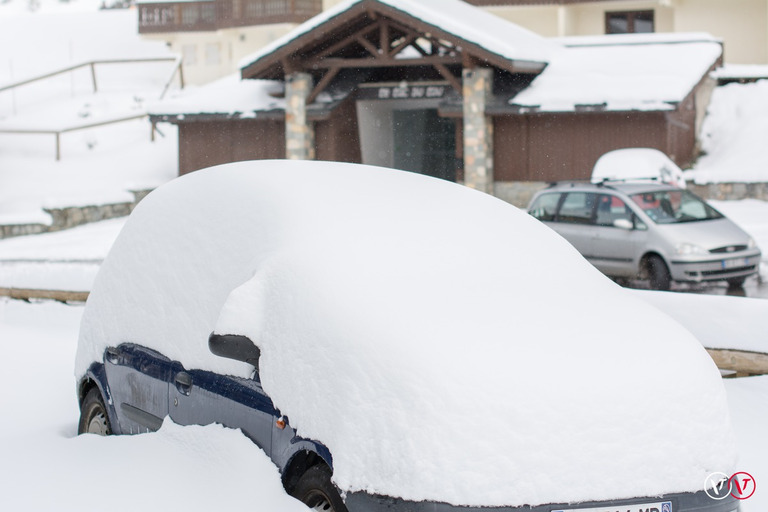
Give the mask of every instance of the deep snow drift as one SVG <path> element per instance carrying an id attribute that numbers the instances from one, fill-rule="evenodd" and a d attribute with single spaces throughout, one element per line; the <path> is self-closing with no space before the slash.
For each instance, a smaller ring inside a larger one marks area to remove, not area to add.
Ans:
<path id="1" fill-rule="evenodd" d="M 709 471 L 729 471 L 735 461 L 724 392 L 718 371 L 697 340 L 678 324 L 602 276 L 565 241 L 525 213 L 501 201 L 465 187 L 412 173 L 338 163 L 266 161 L 233 164 L 187 175 L 153 192 L 141 203 L 123 229 L 99 273 L 83 318 L 76 367 L 78 377 L 108 346 L 127 341 L 150 345 L 186 366 L 248 376 L 249 365 L 211 356 L 207 348 L 208 333 L 248 334 L 262 349 L 261 377 L 264 387 L 301 435 L 323 441 L 334 455 L 334 481 L 345 491 L 363 490 L 422 500 L 489 506 L 615 498 L 700 490 Z"/>

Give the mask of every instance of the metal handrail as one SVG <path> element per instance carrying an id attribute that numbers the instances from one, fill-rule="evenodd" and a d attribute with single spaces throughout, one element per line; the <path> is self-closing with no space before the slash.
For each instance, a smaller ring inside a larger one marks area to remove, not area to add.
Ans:
<path id="1" fill-rule="evenodd" d="M 178 72 L 181 88 L 184 89 L 184 80 L 181 56 L 164 57 L 124 59 L 103 59 L 89 61 L 59 69 L 55 71 L 2 86 L 0 92 L 12 89 L 63 74 L 71 72 L 84 67 L 90 66 L 94 93 L 98 92 L 95 68 L 96 64 L 117 64 L 159 62 L 175 62 L 174 68 L 158 99 L 163 99 Z M 101 122 L 84 124 L 61 129 L 0 129 L 0 133 L 11 134 L 44 134 L 55 135 L 56 143 L 56 161 L 61 160 L 61 151 L 60 136 L 64 133 L 96 127 L 128 121 L 147 117 L 146 113 Z M 150 135 L 154 141 L 154 126 Z"/>
<path id="2" fill-rule="evenodd" d="M 143 114 L 104 121 L 96 123 L 92 123 L 65 128 L 57 130 L 49 129 L 4 129 L 0 128 L 0 133 L 13 134 L 44 134 L 55 135 L 56 141 L 56 161 L 61 160 L 60 141 L 60 135 L 64 133 L 118 123 L 147 117 L 146 113 Z"/>

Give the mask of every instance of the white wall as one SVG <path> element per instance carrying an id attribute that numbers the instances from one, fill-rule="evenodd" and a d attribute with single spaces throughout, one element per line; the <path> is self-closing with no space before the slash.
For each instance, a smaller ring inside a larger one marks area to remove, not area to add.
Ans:
<path id="1" fill-rule="evenodd" d="M 724 40 L 726 62 L 744 64 L 768 64 L 768 0 L 628 0 L 624 1 L 599 1 L 567 5 L 487 7 L 488 11 L 547 37 L 562 35 L 596 35 L 605 33 L 605 13 L 615 11 L 654 10 L 655 32 L 707 32 Z"/>
<path id="2" fill-rule="evenodd" d="M 186 83 L 200 85 L 239 71 L 239 63 L 242 58 L 254 52 L 293 29 L 297 24 L 282 23 L 276 24 L 235 28 L 203 32 L 181 32 L 157 34 L 144 34 L 145 38 L 162 40 L 168 43 L 173 52 L 183 56 L 183 70 Z"/>

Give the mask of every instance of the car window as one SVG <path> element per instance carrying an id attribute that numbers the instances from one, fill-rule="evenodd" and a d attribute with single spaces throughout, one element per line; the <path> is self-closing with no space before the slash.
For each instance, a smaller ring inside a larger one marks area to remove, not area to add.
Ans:
<path id="1" fill-rule="evenodd" d="M 534 217 L 542 221 L 554 221 L 558 203 L 562 194 L 558 193 L 546 193 L 541 195 L 534 201 L 529 209 L 529 213 Z"/>
<path id="2" fill-rule="evenodd" d="M 568 192 L 559 210 L 556 220 L 560 222 L 584 224 L 589 224 L 593 223 L 593 214 L 595 202 L 597 194 L 582 192 Z"/>
<path id="3" fill-rule="evenodd" d="M 603 194 L 599 194 L 597 201 L 596 224 L 602 226 L 614 226 L 615 221 L 621 219 L 632 222 L 632 212 L 622 199 L 613 195 Z"/>
<path id="4" fill-rule="evenodd" d="M 722 214 L 687 190 L 665 190 L 663 191 L 635 194 L 629 197 L 655 222 L 661 224 L 682 223 L 722 218 Z"/>

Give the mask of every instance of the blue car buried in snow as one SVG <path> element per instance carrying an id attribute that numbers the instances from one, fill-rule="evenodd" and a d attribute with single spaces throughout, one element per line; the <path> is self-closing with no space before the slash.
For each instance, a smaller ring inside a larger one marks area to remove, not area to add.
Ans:
<path id="1" fill-rule="evenodd" d="M 695 338 L 672 320 L 603 277 L 563 240 L 524 213 L 497 199 L 458 185 L 412 173 L 358 165 L 323 162 L 260 161 L 224 165 L 184 176 L 154 191 L 134 211 L 102 266 L 83 315 L 76 364 L 81 433 L 134 434 L 157 430 L 167 418 L 181 425 L 218 423 L 242 430 L 279 467 L 286 491 L 317 511 L 556 511 L 731 512 L 739 508 L 732 497 L 716 501 L 705 494 L 705 478 L 714 471 L 732 471 L 735 454 L 724 391 L 717 369 Z M 658 335 L 651 340 L 624 327 L 639 318 Z"/>

